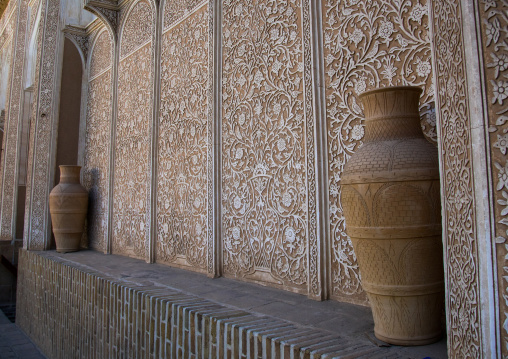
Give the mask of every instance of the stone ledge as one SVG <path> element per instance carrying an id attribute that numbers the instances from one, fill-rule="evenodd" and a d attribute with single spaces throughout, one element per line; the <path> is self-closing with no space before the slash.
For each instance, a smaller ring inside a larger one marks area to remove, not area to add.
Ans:
<path id="1" fill-rule="evenodd" d="M 147 264 L 139 260 L 87 251 L 63 255 L 52 251 L 37 252 L 21 250 L 19 260 L 19 273 L 17 323 L 49 358 L 149 358 L 403 358 L 446 358 L 446 345 L 444 341 L 430 346 L 414 348 L 390 347 L 377 347 L 362 334 L 373 327 L 369 308 L 334 302 L 313 302 L 303 296 L 223 278 L 213 280 L 198 274 L 155 264 Z"/>

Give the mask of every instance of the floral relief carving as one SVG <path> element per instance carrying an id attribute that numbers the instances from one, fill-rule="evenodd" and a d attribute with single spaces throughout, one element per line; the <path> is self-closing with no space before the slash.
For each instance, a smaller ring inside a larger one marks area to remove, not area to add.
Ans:
<path id="1" fill-rule="evenodd" d="M 478 284 L 478 252 L 476 234 L 476 224 L 474 196 L 473 192 L 472 143 L 470 131 L 468 92 L 466 77 L 464 46 L 462 30 L 462 17 L 461 0 L 443 0 L 432 2 L 433 22 L 433 44 L 436 61 L 436 96 L 439 107 L 439 122 L 441 138 L 439 142 L 441 157 L 440 162 L 444 192 L 442 196 L 444 235 L 443 241 L 446 249 L 444 259 L 447 264 L 445 271 L 445 279 L 447 283 L 447 320 L 449 356 L 459 358 L 482 358 L 481 350 L 482 344 L 480 314 L 480 302 Z"/>
<path id="2" fill-rule="evenodd" d="M 364 135 L 363 112 L 357 95 L 374 88 L 395 85 L 412 85 L 421 87 L 424 91 L 421 100 L 422 127 L 428 139 L 435 143 L 436 138 L 431 59 L 428 18 L 428 6 L 426 0 L 409 1 L 399 0 L 378 0 L 364 1 L 342 0 L 324 0 L 322 4 L 324 35 L 324 66 L 326 86 L 326 109 L 328 129 L 329 193 L 330 233 L 332 241 L 332 281 L 331 296 L 342 300 L 365 303 L 366 297 L 363 291 L 357 262 L 350 239 L 345 232 L 345 224 L 341 200 L 342 193 L 340 183 L 341 176 L 344 166 L 355 151 L 361 146 Z"/>
<path id="3" fill-rule="evenodd" d="M 158 184 L 157 209 L 157 260 L 190 266 L 194 269 L 205 271 L 207 263 L 208 220 L 207 216 L 208 200 L 208 124 L 208 92 L 211 85 L 208 81 L 208 65 L 209 17 L 208 6 L 203 6 L 184 21 L 163 34 L 161 72 L 161 100 L 159 120 L 158 158 Z"/>
<path id="4" fill-rule="evenodd" d="M 152 125 L 153 79 L 153 68 L 154 64 L 152 42 L 144 43 L 148 40 L 152 39 L 154 14 L 150 5 L 143 1 L 136 4 L 127 18 L 121 41 L 121 56 L 118 72 L 118 113 L 116 125 L 116 133 L 113 196 L 113 228 L 112 249 L 114 253 L 119 253 L 140 258 L 147 258 L 148 244 L 150 226 L 150 178 L 151 168 L 150 164 Z"/>
<path id="5" fill-rule="evenodd" d="M 224 1 L 223 6 L 223 59 L 222 190 L 223 254 L 223 270 L 226 275 L 241 277 L 288 286 L 301 291 L 307 288 L 307 262 L 308 226 L 306 175 L 304 85 L 303 51 L 301 21 L 302 13 L 301 2 L 294 0 L 281 2 L 268 0 L 254 4 L 249 1 Z"/>
<path id="6" fill-rule="evenodd" d="M 203 4 L 203 0 L 166 0 L 164 7 L 164 29 L 166 29 L 170 26 L 176 23 L 177 21 L 190 14 L 198 8 L 200 4 Z"/>
<path id="7" fill-rule="evenodd" d="M 502 357 L 508 357 L 508 222 L 508 159 L 507 155 L 508 141 L 508 21 L 508 0 L 493 1 L 489 0 L 483 0 L 479 3 L 483 40 L 484 71 L 486 75 L 487 103 L 489 111 L 489 127 L 491 146 L 492 146 L 490 156 L 493 175 L 493 185 L 495 202 L 494 206 L 496 226 L 495 231 L 496 252 L 498 265 L 499 301 L 502 345 L 501 346 Z"/>
<path id="8" fill-rule="evenodd" d="M 139 1 L 132 9 L 129 13 L 122 13 L 121 17 L 128 16 L 127 20 L 121 18 L 121 22 L 126 21 L 121 35 L 121 46 L 120 55 L 122 58 L 131 53 L 139 47 L 152 40 L 153 22 L 153 17 L 151 5 L 145 1 Z M 135 22 L 131 20 L 135 18 Z"/>
<path id="9" fill-rule="evenodd" d="M 111 38 L 106 30 L 102 30 L 98 35 L 93 46 L 93 53 L 90 57 L 90 63 L 89 78 L 93 79 L 99 75 L 107 69 L 111 67 L 113 52 L 113 46 Z"/>
<path id="10" fill-rule="evenodd" d="M 86 122 L 86 132 L 84 162 L 82 173 L 84 186 L 89 192 L 89 208 L 87 233 L 90 247 L 104 252 L 106 243 L 108 217 L 109 175 L 110 127 L 112 112 L 111 74 L 112 52 L 112 41 L 107 31 L 102 31 L 98 36 L 92 51 L 90 62 L 90 80 L 88 86 L 88 100 Z"/>

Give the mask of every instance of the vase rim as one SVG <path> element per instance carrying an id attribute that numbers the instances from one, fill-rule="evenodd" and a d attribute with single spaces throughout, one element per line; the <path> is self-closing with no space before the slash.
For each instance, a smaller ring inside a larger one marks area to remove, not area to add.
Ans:
<path id="1" fill-rule="evenodd" d="M 377 93 L 387 92 L 392 91 L 397 91 L 401 90 L 408 91 L 412 91 L 419 92 L 420 96 L 423 91 L 420 87 L 416 86 L 412 86 L 406 85 L 408 86 L 391 86 L 373 89 L 373 90 L 366 91 L 358 95 L 359 98 L 363 98 L 363 97 Z"/>

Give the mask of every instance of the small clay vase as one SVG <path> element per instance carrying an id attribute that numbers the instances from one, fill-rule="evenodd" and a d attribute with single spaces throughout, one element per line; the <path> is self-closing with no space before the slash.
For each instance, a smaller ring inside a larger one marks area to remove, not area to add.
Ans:
<path id="1" fill-rule="evenodd" d="M 444 279 L 441 231 L 441 217 L 438 154 L 436 147 L 426 140 L 421 129 L 418 107 L 421 89 L 414 87 L 389 87 L 363 93 L 360 97 L 364 105 L 365 123 L 365 134 L 364 143 L 345 166 L 341 182 L 342 188 L 341 199 L 344 211 L 347 233 L 351 238 L 361 273 L 362 285 L 368 296 L 373 312 L 376 337 L 388 343 L 399 345 L 423 345 L 438 341 L 442 336 L 441 320 L 444 301 Z"/>
<path id="2" fill-rule="evenodd" d="M 80 176 L 81 166 L 63 166 L 60 167 L 60 181 L 58 185 L 54 187 L 50 194 L 49 199 L 50 211 L 57 252 L 72 252 L 79 251 L 88 207 L 88 192 L 80 183 Z"/>

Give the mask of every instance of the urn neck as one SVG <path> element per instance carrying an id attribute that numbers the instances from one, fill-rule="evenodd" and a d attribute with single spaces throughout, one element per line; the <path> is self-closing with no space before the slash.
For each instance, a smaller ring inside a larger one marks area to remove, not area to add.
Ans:
<path id="1" fill-rule="evenodd" d="M 60 167 L 59 165 L 60 171 L 60 184 L 80 184 L 80 176 L 81 166 L 77 166 L 61 165 Z"/>
<path id="2" fill-rule="evenodd" d="M 364 106 L 365 122 L 365 137 L 364 141 L 394 140 L 406 138 L 422 137 L 423 133 L 421 128 L 419 112 L 418 108 L 420 95 L 422 90 L 416 87 L 405 86 L 403 87 L 389 87 L 375 90 L 364 93 L 360 96 Z"/>

